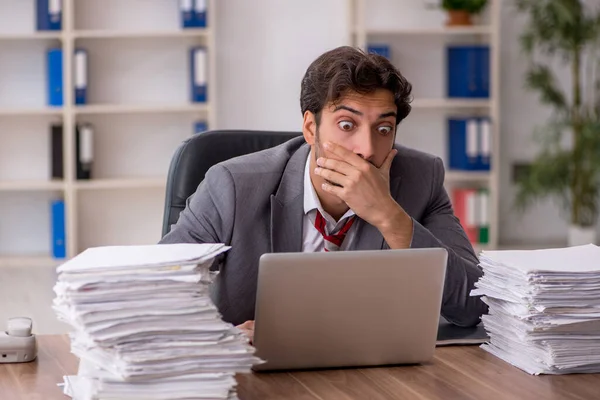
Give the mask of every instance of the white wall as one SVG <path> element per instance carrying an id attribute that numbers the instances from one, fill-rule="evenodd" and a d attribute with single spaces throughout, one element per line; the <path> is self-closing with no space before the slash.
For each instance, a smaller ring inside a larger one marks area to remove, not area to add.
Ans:
<path id="1" fill-rule="evenodd" d="M 220 128 L 239 128 L 296 130 L 300 128 L 299 94 L 300 80 L 308 64 L 320 53 L 332 47 L 346 43 L 347 2 L 343 0 L 280 1 L 276 0 L 220 0 L 219 5 L 218 50 L 219 79 L 218 123 Z M 537 147 L 530 137 L 534 126 L 543 123 L 550 112 L 538 104 L 536 95 L 523 89 L 524 62 L 519 56 L 518 34 L 524 18 L 516 18 L 507 1 L 503 1 L 501 50 L 502 68 L 501 116 L 502 132 L 501 145 L 502 151 L 501 168 L 500 237 L 501 243 L 536 242 L 562 242 L 566 236 L 566 224 L 558 209 L 548 201 L 530 209 L 523 216 L 512 210 L 515 189 L 509 180 L 512 162 L 530 159 L 535 153 Z M 395 63 L 403 62 L 403 73 L 415 84 L 414 93 L 426 97 L 442 94 L 443 75 L 440 52 L 447 41 L 439 38 L 412 38 L 400 40 L 383 36 L 372 39 L 391 43 Z M 445 22 L 444 12 L 425 10 L 423 1 L 405 0 L 368 0 L 367 26 L 390 27 L 399 26 L 438 26 Z M 407 145 L 442 155 L 445 150 L 444 113 L 420 110 L 413 112 L 399 130 L 399 140 Z M 559 77 L 566 78 L 567 74 L 561 73 Z"/>
<path id="2" fill-rule="evenodd" d="M 321 53 L 334 47 L 348 43 L 348 0 L 218 0 L 217 53 L 218 79 L 217 120 L 219 129 L 253 129 L 300 130 L 301 116 L 299 106 L 300 81 L 308 65 Z M 515 214 L 510 208 L 514 192 L 509 180 L 510 166 L 513 161 L 531 158 L 536 148 L 530 134 L 534 125 L 542 123 L 549 111 L 538 105 L 536 96 L 522 89 L 524 64 L 519 58 L 517 37 L 522 21 L 509 14 L 507 2 L 503 2 L 502 35 L 502 140 L 501 239 L 502 243 L 549 241 L 563 240 L 566 226 L 556 207 L 546 204 L 536 207 L 523 216 Z M 0 178 L 24 179 L 28 178 L 43 179 L 48 168 L 47 145 L 47 132 L 38 126 L 46 125 L 50 117 L 35 117 L 30 122 L 17 117 L 3 117 L 0 127 L 0 141 L 7 147 L 0 151 L 2 156 Z M 19 42 L 0 42 L 0 75 L 18 76 L 18 80 L 0 79 L 0 106 L 39 106 L 44 105 L 42 48 L 54 42 L 49 40 L 20 51 Z M 406 67 L 403 71 L 415 85 L 415 94 L 438 95 L 442 74 L 439 53 L 445 42 L 440 38 L 397 40 L 393 46 L 395 61 L 403 60 Z M 369 0 L 368 16 L 369 24 L 391 27 L 397 24 L 418 24 L 422 26 L 436 26 L 444 22 L 444 13 L 424 10 L 422 1 L 408 0 Z M 444 117 L 436 111 L 419 111 L 413 113 L 401 128 L 400 140 L 409 145 L 438 153 L 444 153 Z M 46 194 L 30 194 L 36 211 L 31 213 L 24 208 L 28 203 L 15 196 L 0 195 L 3 203 L 20 204 L 18 214 L 41 215 L 44 223 L 36 227 L 26 222 L 28 241 L 38 243 L 31 249 L 24 244 L 15 245 L 19 250 L 44 252 L 48 245 Z M 33 1 L 0 0 L 0 6 L 11 13 L 0 13 L 0 32 L 24 32 L 33 30 Z M 166 171 L 168 158 L 156 155 L 168 143 L 174 146 L 176 138 L 152 126 L 153 132 L 165 133 L 160 141 L 145 141 L 145 154 L 158 157 Z M 35 156 L 27 160 L 31 168 L 18 173 L 9 168 L 6 160 L 20 158 L 10 165 L 23 165 L 27 151 L 21 140 L 32 137 L 34 131 L 39 133 Z M 120 176 L 108 161 L 99 171 L 106 177 Z M 83 223 L 93 222 L 94 209 L 85 209 Z M 170 100 L 177 100 L 183 91 L 170 88 Z M 136 164 L 135 168 L 126 169 L 138 175 L 145 175 L 143 167 Z M 9 224 L 3 224 L 0 234 L 6 239 L 10 233 Z M 146 124 L 130 131 L 131 138 L 146 128 Z M 158 174 L 157 163 L 149 166 L 148 174 Z M 11 134 L 16 128 L 24 133 L 23 139 Z M 161 208 L 153 198 L 147 209 Z M 94 237 L 85 237 L 84 244 L 96 242 Z M 128 0 L 130 8 L 142 0 Z M 163 43 L 148 42 L 144 46 L 159 46 Z M 417 48 L 432 49 L 417 55 Z M 114 117 L 106 122 L 94 121 L 100 125 L 115 121 Z M 159 0 L 153 0 L 152 6 L 163 5 Z M 117 99 L 99 96 L 98 101 Z M 92 0 L 79 0 L 87 4 L 89 10 Z M 28 91 L 29 96 L 15 96 Z M 183 117 L 181 124 L 191 124 Z M 3 212 L 2 222 L 9 221 Z M 160 121 L 168 122 L 171 117 L 165 117 Z M 115 27 L 124 27 L 118 20 Z M 100 234 L 97 239 L 108 240 Z M 128 157 L 120 157 L 125 164 Z M 112 134 L 107 127 L 105 135 Z M 376 39 L 393 40 L 383 37 Z"/>
<path id="3" fill-rule="evenodd" d="M 502 63 L 501 78 L 502 82 L 501 107 L 503 137 L 501 142 L 502 156 L 501 170 L 500 235 L 501 241 L 508 243 L 525 241 L 544 242 L 561 242 L 566 240 L 567 225 L 560 209 L 550 200 L 545 200 L 521 214 L 514 211 L 513 204 L 516 188 L 511 181 L 511 166 L 514 162 L 530 160 L 535 156 L 538 147 L 533 138 L 534 128 L 543 124 L 550 115 L 550 109 L 539 104 L 537 93 L 524 89 L 524 78 L 527 65 L 519 45 L 519 36 L 526 21 L 526 17 L 517 13 L 506 1 L 502 8 L 502 38 L 501 55 Z M 564 69 L 554 68 L 564 88 L 568 81 L 568 73 Z"/>
<path id="4" fill-rule="evenodd" d="M 218 103 L 217 120 L 220 129 L 232 129 L 300 130 L 302 121 L 299 101 L 301 80 L 309 64 L 324 51 L 347 43 L 348 18 L 345 0 L 311 0 L 293 1 L 271 0 L 218 0 L 217 48 L 218 82 Z"/>

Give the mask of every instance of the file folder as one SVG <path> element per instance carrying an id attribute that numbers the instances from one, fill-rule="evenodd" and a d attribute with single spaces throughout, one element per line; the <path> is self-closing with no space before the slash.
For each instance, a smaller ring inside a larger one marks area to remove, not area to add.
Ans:
<path id="1" fill-rule="evenodd" d="M 74 71 L 75 101 L 75 105 L 83 105 L 87 103 L 88 67 L 88 54 L 86 50 L 82 49 L 76 49 L 74 57 Z"/>
<path id="2" fill-rule="evenodd" d="M 47 100 L 49 106 L 63 106 L 63 51 L 59 48 L 53 48 L 48 50 L 47 55 Z"/>
<path id="3" fill-rule="evenodd" d="M 198 134 L 201 133 L 208 131 L 208 123 L 205 121 L 199 121 L 195 123 L 195 126 L 194 133 Z"/>
<path id="4" fill-rule="evenodd" d="M 481 118 L 479 128 L 480 157 L 480 161 L 479 170 L 491 170 L 491 165 L 492 129 L 491 122 L 489 118 Z"/>
<path id="5" fill-rule="evenodd" d="M 76 175 L 78 180 L 89 180 L 92 176 L 93 154 L 93 140 L 94 130 L 92 124 L 81 124 L 76 127 Z"/>
<path id="6" fill-rule="evenodd" d="M 63 129 L 62 124 L 51 124 L 51 179 L 64 179 L 63 154 Z"/>
<path id="7" fill-rule="evenodd" d="M 190 68 L 191 76 L 190 74 L 191 86 L 191 102 L 207 102 L 207 51 L 205 47 L 201 46 L 198 46 L 191 49 L 190 54 Z"/>
<path id="8" fill-rule="evenodd" d="M 450 169 L 461 170 L 477 170 L 479 161 L 478 156 L 478 124 L 475 119 L 467 118 L 450 118 L 448 121 L 448 156 Z"/>
<path id="9" fill-rule="evenodd" d="M 477 205 L 479 216 L 478 220 L 479 230 L 478 240 L 480 244 L 489 244 L 489 191 L 486 189 L 480 189 L 478 193 Z"/>
<path id="10" fill-rule="evenodd" d="M 454 188 L 452 192 L 452 202 L 454 213 L 459 220 L 470 242 L 474 244 L 479 242 L 479 231 L 477 223 L 478 216 L 477 213 L 477 189 Z"/>
<path id="11" fill-rule="evenodd" d="M 485 45 L 477 46 L 449 46 L 447 49 L 447 96 L 450 98 L 489 98 L 490 92 L 490 53 L 489 46 Z"/>
<path id="12" fill-rule="evenodd" d="M 377 54 L 387 58 L 389 60 L 391 60 L 391 53 L 390 48 L 388 45 L 384 44 L 372 44 L 367 46 L 367 52 L 370 54 Z"/>
<path id="13" fill-rule="evenodd" d="M 38 31 L 58 31 L 62 29 L 62 0 L 36 0 L 36 26 Z"/>
<path id="14" fill-rule="evenodd" d="M 194 24 L 196 27 L 203 28 L 207 26 L 207 0 L 195 0 L 194 13 Z"/>
<path id="15" fill-rule="evenodd" d="M 195 27 L 194 2 L 193 0 L 180 0 L 180 4 L 181 24 L 182 28 L 191 28 Z"/>
<path id="16" fill-rule="evenodd" d="M 51 202 L 51 222 L 52 232 L 51 231 L 52 238 L 52 255 L 56 258 L 60 259 L 66 257 L 66 239 L 65 216 L 65 205 L 64 200 L 55 200 Z"/>

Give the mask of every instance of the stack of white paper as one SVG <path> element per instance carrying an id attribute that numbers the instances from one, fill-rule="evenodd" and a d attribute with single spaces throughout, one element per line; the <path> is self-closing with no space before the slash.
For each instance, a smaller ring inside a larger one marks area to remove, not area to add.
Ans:
<path id="1" fill-rule="evenodd" d="M 470 295 L 482 296 L 482 300 L 489 305 L 489 314 L 481 318 L 491 340 L 482 346 L 485 350 L 531 374 L 600 373 L 600 248 L 592 244 L 567 248 L 526 251 L 483 251 L 479 257 L 484 273 Z"/>
<path id="2" fill-rule="evenodd" d="M 208 270 L 215 257 L 230 248 L 220 244 L 165 244 L 142 246 L 115 246 L 91 248 L 57 268 L 58 280 L 54 288 L 56 295 L 53 306 L 59 318 L 72 326 L 71 351 L 81 359 L 78 375 L 65 377 L 65 393 L 78 400 L 127 399 L 235 399 L 236 373 L 250 372 L 252 365 L 261 362 L 254 355 L 254 349 L 240 330 L 224 321 L 209 296 L 209 286 L 215 274 Z"/>

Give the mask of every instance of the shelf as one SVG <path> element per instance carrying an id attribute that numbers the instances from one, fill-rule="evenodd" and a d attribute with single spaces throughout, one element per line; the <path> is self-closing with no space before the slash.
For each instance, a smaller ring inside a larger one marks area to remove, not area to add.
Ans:
<path id="1" fill-rule="evenodd" d="M 189 29 L 157 31 L 130 31 L 108 30 L 81 30 L 73 32 L 73 36 L 77 39 L 92 38 L 119 39 L 133 38 L 138 39 L 175 38 L 204 37 L 208 37 L 211 33 L 210 29 L 206 28 L 195 28 L 193 29 Z"/>
<path id="2" fill-rule="evenodd" d="M 445 176 L 445 181 L 454 183 L 458 182 L 484 182 L 489 181 L 491 175 L 489 171 L 457 171 L 447 170 Z"/>
<path id="3" fill-rule="evenodd" d="M 22 180 L 20 181 L 0 181 L 0 192 L 5 191 L 45 191 L 64 190 L 64 183 L 60 181 L 33 181 Z"/>
<path id="4" fill-rule="evenodd" d="M 401 28 L 399 29 L 395 28 L 367 29 L 366 31 L 367 35 L 411 35 L 434 36 L 459 35 L 490 35 L 492 32 L 492 28 L 487 25 L 482 25 L 480 26 L 458 27 L 446 27 L 420 28 Z M 358 31 L 356 28 L 354 32 Z"/>
<path id="5" fill-rule="evenodd" d="M 49 31 L 47 32 L 35 32 L 13 33 L 0 33 L 0 40 L 44 40 L 53 39 L 60 40 L 62 37 L 62 31 Z"/>
<path id="6" fill-rule="evenodd" d="M 151 104 L 146 105 L 124 104 L 120 104 L 112 105 L 109 104 L 105 105 L 93 105 L 75 106 L 74 109 L 75 114 L 81 115 L 100 114 L 112 114 L 163 113 L 186 113 L 209 112 L 209 104 L 185 104 L 179 105 L 165 104 L 163 105 L 159 104 L 155 105 Z"/>
<path id="7" fill-rule="evenodd" d="M 29 116 L 46 115 L 55 116 L 62 115 L 64 109 L 57 107 L 42 107 L 38 108 L 0 108 L 0 116 Z"/>
<path id="8" fill-rule="evenodd" d="M 66 261 L 66 259 L 56 259 L 48 255 L 0 255 L 0 267 L 21 267 L 25 268 L 36 267 L 46 267 L 53 268 L 58 266 Z"/>
<path id="9" fill-rule="evenodd" d="M 481 108 L 492 108 L 492 102 L 488 99 L 422 99 L 415 99 L 411 104 L 414 109 L 458 109 Z"/>
<path id="10" fill-rule="evenodd" d="M 82 180 L 75 182 L 75 187 L 79 190 L 96 190 L 119 189 L 141 189 L 145 188 L 152 189 L 156 188 L 160 189 L 166 187 L 166 178 L 159 177 L 155 178 L 141 178 L 107 179 L 94 179 L 86 181 Z"/>

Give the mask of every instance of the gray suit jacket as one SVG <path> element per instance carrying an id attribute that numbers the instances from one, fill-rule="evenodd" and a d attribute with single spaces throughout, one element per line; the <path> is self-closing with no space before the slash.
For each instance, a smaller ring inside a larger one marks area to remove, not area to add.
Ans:
<path id="1" fill-rule="evenodd" d="M 213 299 L 226 321 L 237 324 L 254 319 L 258 266 L 260 255 L 270 252 L 302 252 L 303 192 L 304 167 L 310 148 L 301 136 L 273 148 L 229 160 L 212 167 L 195 193 L 189 199 L 177 222 L 160 243 L 205 242 L 224 243 L 233 247 L 219 261 L 220 274 L 214 284 Z M 441 313 L 446 319 L 458 325 L 467 326 L 477 324 L 481 315 L 488 309 L 479 298 L 469 296 L 470 291 L 482 273 L 476 256 L 458 220 L 454 215 L 448 196 L 443 186 L 444 168 L 441 159 L 398 145 L 399 151 L 392 164 L 390 175 L 390 188 L 392 196 L 415 221 L 411 248 L 445 247 L 449 254 Z M 390 249 L 382 235 L 374 226 L 358 218 L 357 235 L 351 250 Z"/>

